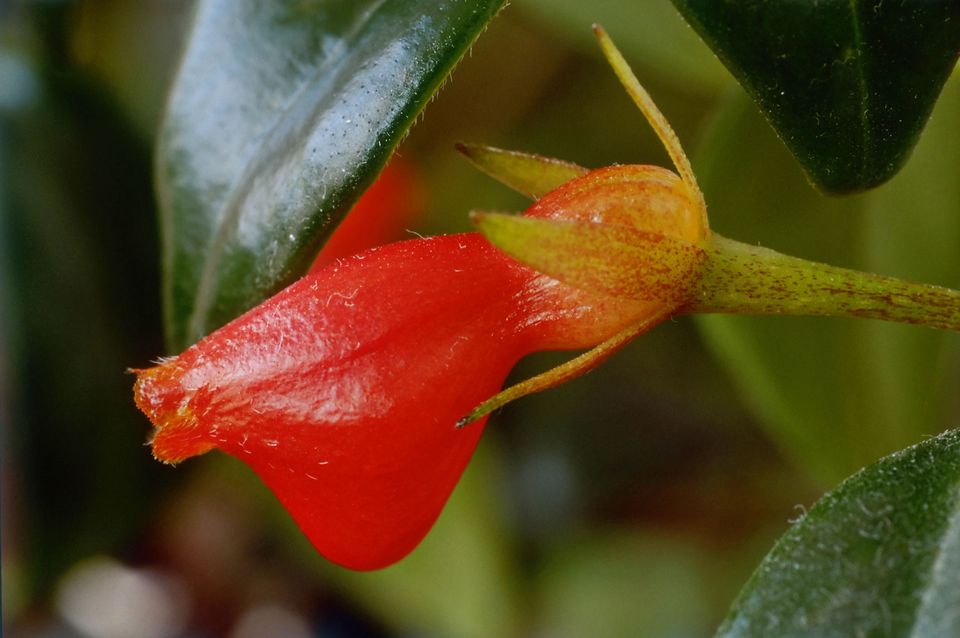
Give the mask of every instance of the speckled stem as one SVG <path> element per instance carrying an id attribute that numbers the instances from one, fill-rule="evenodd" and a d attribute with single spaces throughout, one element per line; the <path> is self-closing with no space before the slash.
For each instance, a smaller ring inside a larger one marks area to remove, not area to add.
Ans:
<path id="1" fill-rule="evenodd" d="M 771 250 L 745 244 L 714 235 L 702 267 L 701 275 L 693 291 L 693 300 L 687 310 L 692 313 L 718 312 L 734 314 L 771 314 L 857 317 L 923 325 L 946 330 L 960 331 L 960 292 L 942 287 L 905 281 L 822 264 L 784 255 Z"/>

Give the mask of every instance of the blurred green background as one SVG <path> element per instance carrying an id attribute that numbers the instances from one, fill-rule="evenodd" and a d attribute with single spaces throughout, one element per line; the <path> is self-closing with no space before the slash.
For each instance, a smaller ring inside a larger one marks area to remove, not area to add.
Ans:
<path id="1" fill-rule="evenodd" d="M 151 182 L 152 144 L 191 9 L 185 0 L 49 0 L 0 5 L 0 418 L 2 428 L 3 629 L 16 636 L 710 636 L 753 567 L 803 507 L 863 464 L 957 423 L 960 340 L 924 329 L 829 319 L 682 318 L 660 326 L 593 373 L 569 385 L 513 404 L 492 419 L 479 452 L 436 527 L 411 557 L 382 572 L 354 573 L 334 567 L 315 554 L 270 494 L 245 467 L 222 455 L 209 455 L 174 469 L 155 463 L 144 446 L 149 424 L 134 408 L 127 366 L 142 366 L 163 353 L 155 203 Z M 667 157 L 600 57 L 588 26 L 597 20 L 606 26 L 693 156 L 716 230 L 733 238 L 843 265 L 960 288 L 960 82 L 951 78 L 917 150 L 904 172 L 876 191 L 840 200 L 818 195 L 747 98 L 667 2 L 517 0 L 491 24 L 398 151 L 416 171 L 426 202 L 416 233 L 465 231 L 470 208 L 521 210 L 527 203 L 459 160 L 452 147 L 458 139 L 535 152 L 595 167 L 615 163 L 669 164 Z M 547 354 L 523 361 L 513 375 L 522 379 L 567 357 Z"/>

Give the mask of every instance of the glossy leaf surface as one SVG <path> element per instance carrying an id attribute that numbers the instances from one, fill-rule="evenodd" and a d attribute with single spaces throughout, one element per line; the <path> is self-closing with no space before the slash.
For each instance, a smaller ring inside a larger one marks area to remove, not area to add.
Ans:
<path id="1" fill-rule="evenodd" d="M 674 0 L 675 5 L 739 80 L 803 166 L 809 178 L 826 192 L 843 193 L 871 188 L 889 179 L 904 165 L 960 52 L 960 3 L 955 1 L 863 2 L 832 0 L 826 2 Z"/>
<path id="2" fill-rule="evenodd" d="M 955 430 L 885 458 L 848 479 L 815 506 L 783 536 L 746 585 L 720 629 L 719 636 L 842 636 L 855 635 L 900 636 L 952 636 L 960 634 L 960 618 L 956 613 L 960 600 L 960 431 Z"/>
<path id="3" fill-rule="evenodd" d="M 883 456 L 942 429 L 955 405 L 960 344 L 957 334 L 865 320 L 787 317 L 738 317 L 717 315 L 697 317 L 709 345 L 729 369 L 738 388 L 767 431 L 785 453 L 828 484 Z M 824 198 L 806 184 L 795 163 L 743 94 L 727 104 L 699 149 L 694 163 L 708 204 L 712 226 L 723 235 L 804 258 L 875 273 L 957 288 L 960 284 L 960 188 L 955 175 L 960 162 L 960 83 L 949 82 L 910 164 L 890 183 L 865 195 L 840 200 Z"/>
<path id="4" fill-rule="evenodd" d="M 272 2 L 205 0 L 200 2 L 160 135 L 157 163 L 159 197 L 162 207 L 166 320 L 169 347 L 176 351 L 258 303 L 306 270 L 324 238 L 383 166 L 396 144 L 474 38 L 503 4 L 502 0 L 459 0 L 441 3 L 401 0 L 320 2 Z"/>

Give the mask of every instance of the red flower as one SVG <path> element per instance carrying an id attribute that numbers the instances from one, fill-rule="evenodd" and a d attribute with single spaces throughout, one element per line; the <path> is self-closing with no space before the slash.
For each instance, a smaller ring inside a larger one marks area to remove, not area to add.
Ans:
<path id="1" fill-rule="evenodd" d="M 410 552 L 431 527 L 468 461 L 480 436 L 485 417 L 468 427 L 456 428 L 458 420 L 498 391 L 509 370 L 522 356 L 537 350 L 585 348 L 605 341 L 627 328 L 667 316 L 672 309 L 663 303 L 625 300 L 572 288 L 515 262 L 474 233 L 401 242 L 369 250 L 312 273 L 172 359 L 137 374 L 136 403 L 156 427 L 151 446 L 157 459 L 173 463 L 216 447 L 247 463 L 272 489 L 319 551 L 332 561 L 360 570 L 387 566 Z M 656 167 L 635 166 L 598 169 L 547 194 L 525 213 L 529 216 L 629 226 L 699 242 L 703 235 L 701 212 L 676 174 Z"/>
<path id="2" fill-rule="evenodd" d="M 675 312 L 727 310 L 868 316 L 956 329 L 956 291 L 900 282 L 808 262 L 710 235 L 705 204 L 688 161 L 673 132 L 602 30 L 595 28 L 602 47 L 618 76 L 665 146 L 680 175 L 652 166 L 614 167 L 588 172 L 566 163 L 479 147 L 467 150 L 477 164 L 525 193 L 538 194 L 563 181 L 528 210 L 525 219 L 487 213 L 476 218 L 481 229 L 507 251 L 578 288 L 521 265 L 474 233 L 408 241 L 375 248 L 318 268 L 274 297 L 157 367 L 136 372 L 135 401 L 156 427 L 151 444 L 156 458 L 172 464 L 216 447 L 246 462 L 272 489 L 319 551 L 331 560 L 359 570 L 387 566 L 412 550 L 432 525 L 469 460 L 490 410 L 526 393 L 547 388 L 586 371 L 630 339 Z M 518 359 L 535 350 L 590 348 L 589 352 L 549 372 L 497 394 L 504 378 Z M 336 236 L 321 259 L 340 250 Z"/>

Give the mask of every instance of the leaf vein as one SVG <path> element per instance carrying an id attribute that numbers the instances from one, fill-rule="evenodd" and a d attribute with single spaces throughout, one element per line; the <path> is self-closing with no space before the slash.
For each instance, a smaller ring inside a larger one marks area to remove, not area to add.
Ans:
<path id="1" fill-rule="evenodd" d="M 859 102 L 858 106 L 860 119 L 861 139 L 862 144 L 860 173 L 861 177 L 867 176 L 868 148 L 871 143 L 869 105 L 869 94 L 866 67 L 864 57 L 864 44 L 859 15 L 859 0 L 849 0 L 850 16 L 855 55 L 855 66 L 857 73 L 857 85 Z"/>

